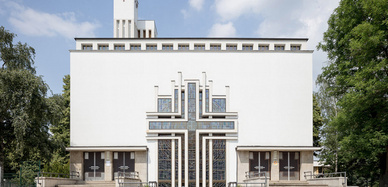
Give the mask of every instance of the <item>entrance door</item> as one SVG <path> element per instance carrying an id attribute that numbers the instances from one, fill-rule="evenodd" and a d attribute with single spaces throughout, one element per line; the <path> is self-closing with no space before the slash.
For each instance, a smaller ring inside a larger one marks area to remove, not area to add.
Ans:
<path id="1" fill-rule="evenodd" d="M 85 180 L 88 181 L 101 180 L 105 180 L 104 171 L 104 156 L 105 156 L 103 152 L 84 152 L 84 164 Z"/>
<path id="2" fill-rule="evenodd" d="M 134 152 L 114 152 L 113 154 L 114 160 L 113 158 L 114 174 L 115 177 L 122 176 L 133 178 L 135 178 L 137 177 L 135 173 L 135 163 Z"/>
<path id="3" fill-rule="evenodd" d="M 249 178 L 260 177 L 264 177 L 267 172 L 268 178 L 270 175 L 270 152 L 250 152 L 249 155 L 250 158 L 249 163 Z"/>
<path id="4" fill-rule="evenodd" d="M 299 154 L 300 156 L 299 152 L 280 152 L 279 155 L 280 165 L 279 171 L 280 169 L 279 176 L 280 174 L 279 179 L 282 180 L 299 180 L 299 174 L 300 170 L 299 166 L 300 164 L 299 159 L 300 161 Z"/>

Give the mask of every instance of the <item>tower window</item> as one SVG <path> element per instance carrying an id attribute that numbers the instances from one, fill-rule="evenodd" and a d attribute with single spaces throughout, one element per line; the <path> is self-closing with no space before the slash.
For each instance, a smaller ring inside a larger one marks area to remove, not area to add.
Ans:
<path id="1" fill-rule="evenodd" d="M 153 31 L 149 30 L 149 38 L 152 38 L 152 32 Z"/>
<path id="2" fill-rule="evenodd" d="M 146 38 L 146 30 L 143 30 L 143 38 Z"/>
<path id="3" fill-rule="evenodd" d="M 141 38 L 141 33 L 139 29 L 138 32 L 138 38 Z"/>

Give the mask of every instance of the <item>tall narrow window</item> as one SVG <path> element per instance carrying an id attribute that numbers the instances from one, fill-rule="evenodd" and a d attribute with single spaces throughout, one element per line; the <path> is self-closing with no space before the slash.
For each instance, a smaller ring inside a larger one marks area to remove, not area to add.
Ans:
<path id="1" fill-rule="evenodd" d="M 146 38 L 146 30 L 143 30 L 143 38 Z"/>
<path id="2" fill-rule="evenodd" d="M 125 37 L 125 33 L 126 29 L 125 30 L 126 21 L 124 20 L 122 20 L 122 37 Z"/>
<path id="3" fill-rule="evenodd" d="M 139 29 L 138 32 L 138 38 L 141 38 L 141 33 Z"/>
<path id="4" fill-rule="evenodd" d="M 118 19 L 116 22 L 116 36 L 119 37 L 120 23 L 120 22 Z"/>
<path id="5" fill-rule="evenodd" d="M 153 31 L 149 30 L 149 38 L 152 38 L 152 32 Z"/>

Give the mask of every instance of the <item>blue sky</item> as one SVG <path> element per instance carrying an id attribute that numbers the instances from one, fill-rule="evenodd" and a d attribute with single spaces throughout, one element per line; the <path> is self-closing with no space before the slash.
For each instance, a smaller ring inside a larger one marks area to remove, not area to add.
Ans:
<path id="1" fill-rule="evenodd" d="M 330 15 L 339 4 L 339 0 L 211 0 L 139 0 L 139 19 L 155 20 L 159 37 L 259 37 L 263 38 L 276 37 L 296 37 L 309 38 L 308 48 L 315 50 L 318 42 L 322 40 L 323 33 L 327 28 L 327 21 Z M 35 48 L 36 52 L 35 65 L 37 69 L 37 74 L 42 76 L 54 94 L 62 92 L 62 78 L 69 73 L 69 50 L 75 48 L 74 37 L 113 37 L 113 0 L 0 0 L 0 25 L 5 27 L 9 31 L 17 34 L 15 41 L 26 43 Z M 315 51 L 313 55 L 313 80 L 321 71 L 322 65 L 327 61 L 326 54 L 321 51 Z"/>

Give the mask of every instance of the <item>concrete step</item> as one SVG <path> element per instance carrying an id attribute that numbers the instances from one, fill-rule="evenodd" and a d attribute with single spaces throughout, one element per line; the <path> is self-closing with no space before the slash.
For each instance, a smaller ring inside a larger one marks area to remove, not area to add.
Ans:
<path id="1" fill-rule="evenodd" d="M 79 181 L 75 184 L 71 185 L 58 185 L 58 187 L 115 187 L 115 181 Z"/>
<path id="2" fill-rule="evenodd" d="M 322 184 L 310 184 L 306 181 L 271 181 L 269 184 L 269 186 L 276 187 L 328 187 L 328 185 Z"/>

